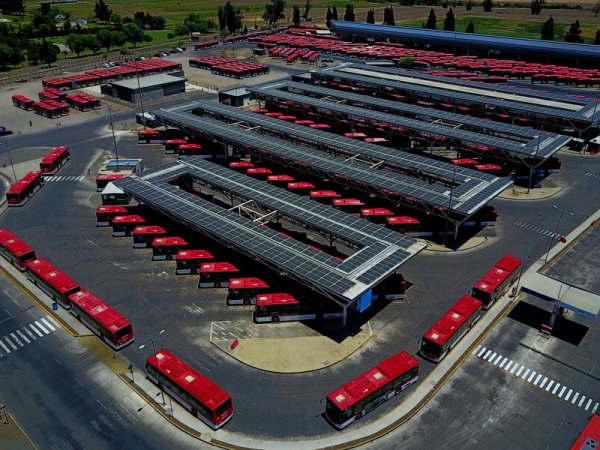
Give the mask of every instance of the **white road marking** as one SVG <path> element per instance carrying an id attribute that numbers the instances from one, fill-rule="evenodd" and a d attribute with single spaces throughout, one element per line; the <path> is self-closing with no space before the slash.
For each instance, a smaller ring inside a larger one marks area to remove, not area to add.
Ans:
<path id="1" fill-rule="evenodd" d="M 36 340 L 37 339 L 31 331 L 25 327 L 23 327 L 23 329 L 29 336 L 32 340 Z"/>
<path id="2" fill-rule="evenodd" d="M 590 398 L 588 401 L 588 402 L 585 408 L 584 409 L 586 412 L 590 407 L 591 405 L 593 400 Z"/>
<path id="3" fill-rule="evenodd" d="M 43 335 L 33 324 L 29 324 L 29 327 L 39 335 L 39 337 L 42 337 Z"/>
<path id="4" fill-rule="evenodd" d="M 517 364 L 516 362 L 513 367 L 510 371 L 511 374 L 514 374 L 519 366 L 518 362 Z"/>
<path id="5" fill-rule="evenodd" d="M 20 330 L 16 330 L 16 332 L 27 344 L 32 342 L 25 336 L 25 334 Z"/>
<path id="6" fill-rule="evenodd" d="M 527 380 L 527 382 L 531 382 L 534 377 L 535 377 L 536 373 L 536 371 L 533 371 Z"/>
<path id="7" fill-rule="evenodd" d="M 531 370 L 528 367 L 525 372 L 521 377 L 524 379 L 526 379 L 527 375 L 529 374 Z"/>
<path id="8" fill-rule="evenodd" d="M 2 340 L 0 338 L 0 346 L 5 350 L 6 354 L 12 353 L 11 352 L 8 347 L 4 344 Z"/>
<path id="9" fill-rule="evenodd" d="M 485 353 L 487 349 L 484 347 L 477 353 L 477 357 L 481 357 L 483 353 Z"/>
<path id="10" fill-rule="evenodd" d="M 49 334 L 49 332 L 43 325 L 38 322 L 40 321 L 35 321 L 35 323 L 45 334 Z"/>
<path id="11" fill-rule="evenodd" d="M 507 362 L 508 358 L 504 357 L 504 358 L 501 363 L 500 362 L 499 368 L 503 368 L 504 364 Z"/>
<path id="12" fill-rule="evenodd" d="M 40 320 L 46 325 L 53 331 L 57 330 L 56 329 L 46 318 L 41 318 Z"/>
<path id="13" fill-rule="evenodd" d="M 483 355 L 483 359 L 487 360 L 487 357 L 493 352 L 490 350 L 488 350 L 485 355 L 484 357 Z"/>
<path id="14" fill-rule="evenodd" d="M 592 414 L 596 414 L 595 413 L 597 409 L 600 404 L 599 402 L 596 402 L 591 412 Z"/>
<path id="15" fill-rule="evenodd" d="M 570 402 L 574 404 L 578 397 L 579 397 L 579 393 L 577 391 Z M 567 400 L 567 398 L 564 399 Z"/>
<path id="16" fill-rule="evenodd" d="M 583 395 L 580 400 L 578 404 L 579 405 L 577 406 L 581 408 L 586 398 L 586 397 L 587 396 Z"/>
<path id="17" fill-rule="evenodd" d="M 493 361 L 491 360 L 498 354 L 495 352 L 493 352 L 489 358 L 483 358 L 485 359 L 489 362 Z"/>
<path id="18" fill-rule="evenodd" d="M 7 337 L 9 336 L 4 336 L 5 342 L 6 342 L 11 346 L 13 350 L 17 350 L 19 348 Z"/>
<path id="19" fill-rule="evenodd" d="M 546 391 L 550 391 L 551 388 L 554 383 L 554 380 L 550 380 L 546 388 L 545 387 Z"/>
<path id="20" fill-rule="evenodd" d="M 10 333 L 10 335 L 17 343 L 20 347 L 23 347 L 24 345 L 14 333 Z"/>
<path id="21" fill-rule="evenodd" d="M 541 388 L 539 389 L 543 388 L 548 379 L 547 377 L 544 377 L 542 381 L 539 386 Z"/>
<path id="22" fill-rule="evenodd" d="M 524 368 L 524 366 L 521 366 L 515 375 L 518 376 L 520 375 Z"/>
<path id="23" fill-rule="evenodd" d="M 556 384 L 552 392 L 553 396 L 554 395 L 561 385 L 559 384 L 561 383 L 556 383 Z"/>
<path id="24" fill-rule="evenodd" d="M 503 358 L 502 355 L 498 355 L 498 356 L 493 363 L 494 365 L 498 365 L 498 362 Z"/>
<path id="25" fill-rule="evenodd" d="M 60 324 L 57 322 L 56 321 L 52 316 L 48 315 L 45 317 L 54 325 L 58 328 L 60 328 Z"/>

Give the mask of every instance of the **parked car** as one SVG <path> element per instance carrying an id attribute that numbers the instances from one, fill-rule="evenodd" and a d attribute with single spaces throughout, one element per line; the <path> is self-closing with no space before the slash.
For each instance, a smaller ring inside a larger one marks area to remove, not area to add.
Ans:
<path id="1" fill-rule="evenodd" d="M 13 132 L 12 131 L 7 129 L 8 128 L 2 127 L 0 125 L 0 136 L 4 136 L 13 134 Z"/>

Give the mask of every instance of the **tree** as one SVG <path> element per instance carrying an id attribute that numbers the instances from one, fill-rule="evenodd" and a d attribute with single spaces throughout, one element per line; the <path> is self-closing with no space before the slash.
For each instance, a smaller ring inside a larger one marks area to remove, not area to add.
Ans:
<path id="1" fill-rule="evenodd" d="M 474 23 L 471 19 L 470 21 L 465 29 L 465 33 L 474 33 L 475 31 Z"/>
<path id="2" fill-rule="evenodd" d="M 9 61 L 12 56 L 14 51 L 12 47 L 4 43 L 0 43 L 0 66 L 4 67 Z"/>
<path id="3" fill-rule="evenodd" d="M 541 12 L 545 4 L 545 0 L 531 0 L 530 7 L 531 15 L 540 15 Z"/>
<path id="4" fill-rule="evenodd" d="M 0 0 L 0 11 L 7 13 L 14 14 L 23 15 L 25 11 L 25 0 Z"/>
<path id="5" fill-rule="evenodd" d="M 326 24 L 327 28 L 330 28 L 331 26 L 331 21 L 333 16 L 332 13 L 331 8 L 328 6 L 326 14 Z"/>
<path id="6" fill-rule="evenodd" d="M 84 37 L 78 34 L 74 33 L 68 36 L 66 42 L 67 46 L 74 52 L 76 53 L 79 58 L 81 52 L 83 52 L 86 48 L 86 43 Z"/>
<path id="7" fill-rule="evenodd" d="M 466 2 L 465 8 L 467 11 L 471 11 L 473 6 L 472 0 L 468 0 L 467 4 Z"/>
<path id="8" fill-rule="evenodd" d="M 127 39 L 127 41 L 132 43 L 135 48 L 138 42 L 139 43 L 143 41 L 144 32 L 134 23 L 128 23 L 123 27 L 123 31 Z"/>
<path id="9" fill-rule="evenodd" d="M 98 32 L 97 37 L 99 42 L 102 47 L 106 48 L 107 51 L 109 51 L 113 44 L 113 33 L 107 29 L 100 29 Z"/>
<path id="10" fill-rule="evenodd" d="M 544 40 L 554 40 L 554 23 L 553 18 L 551 15 L 543 24 L 541 30 L 541 39 Z"/>
<path id="11" fill-rule="evenodd" d="M 368 13 L 367 11 L 366 22 L 370 24 L 374 24 L 375 22 L 374 11 L 373 9 L 369 9 Z"/>
<path id="12" fill-rule="evenodd" d="M 395 26 L 395 22 L 393 9 L 391 5 L 389 5 L 384 8 L 384 15 L 383 24 L 386 25 Z"/>
<path id="13" fill-rule="evenodd" d="M 138 11 L 134 13 L 133 21 L 136 24 L 143 30 L 145 29 L 146 23 L 146 14 L 142 11 Z"/>
<path id="14" fill-rule="evenodd" d="M 293 8 L 293 13 L 292 22 L 294 26 L 300 26 L 301 22 L 301 15 L 300 10 L 298 5 L 294 5 Z"/>
<path id="15" fill-rule="evenodd" d="M 600 11 L 600 1 L 598 1 L 594 6 L 592 9 L 592 13 L 593 12 L 595 17 L 597 17 L 597 16 Z"/>
<path id="16" fill-rule="evenodd" d="M 338 20 L 338 14 L 336 6 L 334 5 L 332 8 L 332 20 Z"/>
<path id="17" fill-rule="evenodd" d="M 484 12 L 492 12 L 493 6 L 493 1 L 491 0 L 483 0 L 483 8 Z"/>
<path id="18" fill-rule="evenodd" d="M 114 28 L 120 29 L 122 25 L 122 17 L 117 13 L 112 12 L 109 17 L 109 23 L 113 24 L 116 27 Z"/>
<path id="19" fill-rule="evenodd" d="M 51 6 L 51 4 L 47 2 L 42 2 L 40 5 L 39 10 L 40 14 L 45 15 L 49 15 Z"/>
<path id="20" fill-rule="evenodd" d="M 435 12 L 433 8 L 431 8 L 425 26 L 425 28 L 435 30 L 437 21 Z"/>
<path id="21" fill-rule="evenodd" d="M 306 0 L 305 2 L 303 16 L 304 19 L 308 19 L 309 17 L 310 10 L 312 9 L 312 0 Z"/>
<path id="22" fill-rule="evenodd" d="M 354 8 L 352 4 L 347 4 L 344 16 L 344 21 L 354 22 L 355 21 L 355 17 Z"/>
<path id="23" fill-rule="evenodd" d="M 452 6 L 448 11 L 445 18 L 443 30 L 446 31 L 455 31 L 455 17 L 454 12 Z"/>
<path id="24" fill-rule="evenodd" d="M 95 34 L 88 34 L 82 36 L 84 40 L 85 46 L 87 48 L 93 52 L 93 54 L 94 54 L 100 50 L 102 46 L 100 42 Z"/>
<path id="25" fill-rule="evenodd" d="M 64 35 L 67 35 L 71 33 L 72 29 L 72 27 L 70 19 L 66 19 L 63 23 L 62 26 L 62 31 Z"/>
<path id="26" fill-rule="evenodd" d="M 120 47 L 124 45 L 127 41 L 127 37 L 123 31 L 112 31 L 111 34 L 112 41 L 114 46 Z"/>
<path id="27" fill-rule="evenodd" d="M 576 21 L 572 23 L 568 31 L 565 35 L 565 38 L 564 38 L 566 42 L 579 43 L 583 43 L 583 39 L 581 36 L 582 31 L 581 28 L 579 20 L 576 20 Z"/>
<path id="28" fill-rule="evenodd" d="M 284 9 L 285 9 L 286 1 L 284 0 L 271 0 L 271 2 L 265 5 L 265 10 L 262 17 L 269 25 L 276 24 L 279 20 L 285 18 Z"/>
<path id="29" fill-rule="evenodd" d="M 99 0 L 95 2 L 94 10 L 95 16 L 99 21 L 104 22 L 109 22 L 112 12 L 112 11 L 109 7 L 104 0 Z"/>
<path id="30" fill-rule="evenodd" d="M 226 4 L 221 6 L 220 5 L 217 13 L 219 24 L 220 30 L 226 29 L 230 33 L 234 33 L 238 29 L 242 28 L 242 17 L 241 13 L 239 9 L 234 8 L 230 0 L 227 0 Z"/>

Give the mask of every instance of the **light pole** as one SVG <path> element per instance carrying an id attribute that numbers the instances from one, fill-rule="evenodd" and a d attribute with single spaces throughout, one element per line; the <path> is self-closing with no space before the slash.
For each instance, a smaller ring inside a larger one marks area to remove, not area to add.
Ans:
<path id="1" fill-rule="evenodd" d="M 111 109 L 109 104 L 108 109 L 110 120 L 110 125 L 112 133 L 114 147 L 117 164 L 116 168 L 116 172 L 119 172 L 119 160 L 117 144 L 115 135 Z"/>
<path id="2" fill-rule="evenodd" d="M 147 343 L 139 345 L 138 349 L 142 349 L 149 344 L 152 344 L 152 347 L 153 353 L 157 367 L 158 369 L 159 365 L 158 358 L 156 357 L 156 353 L 154 341 L 161 335 L 166 331 L 162 329 L 149 341 Z M 164 393 L 162 384 L 158 378 L 157 376 L 157 378 L 158 384 L 161 392 L 162 400 L 162 404 L 165 405 Z"/>
<path id="3" fill-rule="evenodd" d="M 449 199 L 448 204 L 448 209 L 446 213 L 446 217 L 444 233 L 442 245 L 444 246 L 446 245 L 446 241 L 450 211 L 452 204 L 453 191 L 455 183 L 456 167 L 456 165 L 453 165 L 453 172 L 452 183 L 450 189 Z M 456 224 L 455 227 L 456 229 Z"/>
<path id="4" fill-rule="evenodd" d="M 564 213 L 566 213 L 569 215 L 573 216 L 574 214 L 573 212 L 569 212 L 565 211 L 561 208 L 555 205 L 552 205 L 552 207 L 560 211 L 560 213 L 554 232 L 550 237 L 550 244 L 547 251 L 544 261 L 547 261 L 549 256 L 550 251 L 552 247 L 553 242 L 558 230 L 560 222 Z"/>
<path id="5" fill-rule="evenodd" d="M 139 66 L 138 68 L 139 61 L 136 60 L 135 63 L 136 71 L 136 75 L 138 88 L 138 92 L 142 117 L 142 121 L 144 129 L 145 131 L 146 129 L 146 122 L 144 114 L 143 97 L 142 91 L 140 83 L 139 70 Z"/>
<path id="6" fill-rule="evenodd" d="M 8 154 L 10 164 L 13 172 L 14 182 L 18 181 L 17 180 L 16 173 L 14 167 L 14 166 L 11 155 L 10 150 L 7 143 L 3 142 L 2 144 L 5 146 L 7 154 Z"/>
<path id="7" fill-rule="evenodd" d="M 541 136 L 543 132 L 543 124 L 541 127 L 540 133 L 538 134 L 538 138 L 534 159 L 531 166 L 530 167 L 530 171 L 528 183 L 528 187 L 527 194 L 531 193 L 530 192 L 533 176 L 533 172 L 535 167 L 537 166 L 532 165 L 536 163 L 536 162 L 540 144 Z"/>

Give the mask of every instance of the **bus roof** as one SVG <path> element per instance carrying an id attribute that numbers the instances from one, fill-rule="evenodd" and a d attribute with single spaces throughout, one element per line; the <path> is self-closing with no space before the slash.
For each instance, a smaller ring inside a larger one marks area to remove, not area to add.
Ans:
<path id="1" fill-rule="evenodd" d="M 482 306 L 482 302 L 464 294 L 442 317 L 423 335 L 423 339 L 427 339 L 439 345 L 443 345 L 453 334 L 468 318 L 472 313 Z"/>
<path id="2" fill-rule="evenodd" d="M 145 219 L 142 217 L 138 215 L 125 215 L 121 216 L 117 216 L 112 219 L 112 223 L 145 223 Z"/>
<path id="3" fill-rule="evenodd" d="M 202 149 L 202 147 L 200 144 L 192 143 L 184 143 L 180 145 L 177 147 L 180 149 Z"/>
<path id="4" fill-rule="evenodd" d="M 238 270 L 233 264 L 226 262 L 214 262 L 212 263 L 206 263 L 202 264 L 201 268 L 201 272 L 238 272 Z"/>
<path id="5" fill-rule="evenodd" d="M 417 219 L 409 216 L 392 216 L 390 217 L 386 217 L 388 224 L 393 225 L 401 225 L 418 224 L 421 222 Z"/>
<path id="6" fill-rule="evenodd" d="M 507 255 L 502 258 L 496 263 L 495 267 L 511 272 L 518 268 L 522 264 L 522 260 L 513 256 Z"/>
<path id="7" fill-rule="evenodd" d="M 374 368 L 370 370 L 328 395 L 328 400 L 335 405 L 341 410 L 345 410 L 357 402 L 361 400 L 400 375 L 418 366 L 419 362 L 405 352 L 401 352 L 382 362 Z"/>
<path id="8" fill-rule="evenodd" d="M 153 247 L 168 246 L 173 246 L 188 245 L 187 241 L 180 237 L 157 237 L 159 238 L 154 238 L 152 244 Z"/>
<path id="9" fill-rule="evenodd" d="M 132 324 L 118 312 L 103 302 L 90 292 L 84 289 L 70 295 L 69 296 L 69 300 L 74 303 L 98 321 L 102 325 L 113 332 L 117 331 L 131 325 Z"/>
<path id="10" fill-rule="evenodd" d="M 261 294 L 257 295 L 257 306 L 269 306 L 273 305 L 294 304 L 300 304 L 292 295 L 285 293 L 269 293 L 267 294 Z"/>
<path id="11" fill-rule="evenodd" d="M 600 415 L 594 414 L 590 419 L 575 442 L 571 447 L 570 450 L 588 450 L 595 449 L 599 447 L 600 439 Z"/>
<path id="12" fill-rule="evenodd" d="M 258 278 L 231 278 L 229 284 L 229 289 L 250 289 L 269 288 L 269 285 L 262 280 Z"/>
<path id="13" fill-rule="evenodd" d="M 247 168 L 247 174 L 251 175 L 254 174 L 268 174 L 268 175 L 272 174 L 272 170 L 268 169 L 269 168 L 257 167 Z"/>
<path id="14" fill-rule="evenodd" d="M 167 139 L 164 144 L 167 145 L 183 144 L 187 144 L 188 142 L 184 139 Z"/>
<path id="15" fill-rule="evenodd" d="M 69 153 L 69 147 L 67 146 L 59 146 L 61 147 L 57 147 L 52 151 L 48 154 L 43 157 L 40 163 L 41 164 L 49 164 L 53 163 L 57 159 L 65 153 Z"/>
<path id="16" fill-rule="evenodd" d="M 255 167 L 253 163 L 248 161 L 235 161 L 229 163 L 229 168 L 251 168 Z"/>
<path id="17" fill-rule="evenodd" d="M 309 194 L 311 198 L 331 198 L 342 197 L 338 193 L 332 190 L 319 190 L 315 191 L 310 191 Z"/>
<path id="18" fill-rule="evenodd" d="M 41 171 L 30 171 L 18 181 L 13 184 L 9 189 L 7 193 L 16 194 L 20 194 L 24 189 L 28 187 L 30 183 L 41 176 Z"/>
<path id="19" fill-rule="evenodd" d="M 20 239 L 15 236 L 15 237 L 1 241 L 0 245 L 4 246 L 8 250 L 14 255 L 18 257 L 33 252 L 34 259 L 35 257 L 35 253 L 33 249 L 26 243 Z"/>
<path id="20" fill-rule="evenodd" d="M 148 357 L 147 364 L 153 367 L 199 401 L 204 404 L 212 410 L 215 410 L 218 406 L 231 399 L 230 395 L 225 392 L 216 384 L 189 366 L 166 349 L 161 349 L 155 354 Z"/>
<path id="21" fill-rule="evenodd" d="M 176 257 L 177 260 L 204 259 L 210 259 L 214 257 L 211 253 L 205 250 L 193 249 L 195 250 L 179 250 Z"/>
<path id="22" fill-rule="evenodd" d="M 146 234 L 166 234 L 166 230 L 159 226 L 155 226 L 150 225 L 146 226 L 138 226 L 134 228 L 133 233 L 134 235 L 139 234 L 137 235 Z"/>
<path id="23" fill-rule="evenodd" d="M 495 267 L 486 274 L 475 284 L 474 288 L 487 293 L 491 293 L 509 276 L 511 272 L 502 269 L 497 267 Z"/>
<path id="24" fill-rule="evenodd" d="M 311 183 L 307 182 L 291 182 L 286 185 L 290 189 L 314 189 L 315 187 L 316 186 Z"/>
<path id="25" fill-rule="evenodd" d="M 384 208 L 364 208 L 362 209 L 361 210 L 361 216 L 392 216 L 393 212 L 388 209 Z"/>
<path id="26" fill-rule="evenodd" d="M 267 181 L 270 182 L 289 182 L 294 181 L 294 178 L 288 175 L 282 174 L 280 175 L 270 175 L 267 177 Z"/>
<path id="27" fill-rule="evenodd" d="M 26 263 L 26 267 L 30 270 L 40 275 L 50 272 L 57 269 L 53 265 L 43 258 L 38 258 L 31 260 Z"/>
<path id="28" fill-rule="evenodd" d="M 333 205 L 336 206 L 361 206 L 365 205 L 365 203 L 358 199 L 352 198 L 338 198 L 333 200 Z"/>
<path id="29" fill-rule="evenodd" d="M 122 206 L 111 205 L 109 206 L 101 206 L 97 208 L 96 213 L 99 214 L 115 214 L 122 213 L 126 214 L 128 212 L 127 208 L 126 208 Z"/>
<path id="30" fill-rule="evenodd" d="M 479 165 L 475 165 L 475 169 L 481 171 L 487 171 L 485 170 L 492 171 L 497 171 L 502 169 L 502 167 L 498 165 L 492 164 L 477 164 Z"/>
<path id="31" fill-rule="evenodd" d="M 455 165 L 474 165 L 478 164 L 478 161 L 474 159 L 468 158 L 460 158 L 458 159 L 452 159 L 450 162 Z"/>
<path id="32" fill-rule="evenodd" d="M 137 132 L 138 136 L 146 136 L 144 135 L 156 136 L 160 135 L 160 132 L 157 130 L 152 129 L 148 129 L 146 130 L 141 130 Z"/>
<path id="33" fill-rule="evenodd" d="M 57 269 L 48 272 L 39 274 L 44 280 L 54 288 L 61 293 L 65 293 L 79 287 L 79 284 L 75 281 L 69 276 L 63 272 Z"/>

